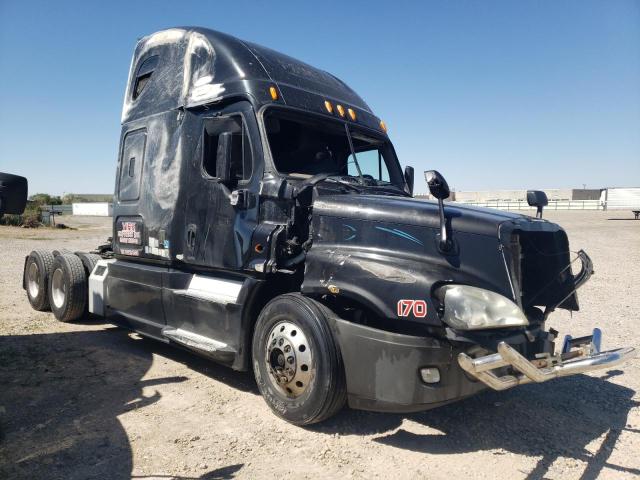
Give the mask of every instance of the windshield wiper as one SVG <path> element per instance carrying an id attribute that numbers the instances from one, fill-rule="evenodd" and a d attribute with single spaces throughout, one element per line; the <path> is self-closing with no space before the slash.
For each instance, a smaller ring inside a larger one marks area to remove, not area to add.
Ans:
<path id="1" fill-rule="evenodd" d="M 345 123 L 345 129 L 347 136 L 349 145 L 354 161 L 358 174 L 359 178 L 359 182 L 362 186 L 363 185 L 365 184 L 361 169 L 360 168 L 355 151 L 353 145 L 352 139 L 349 128 L 347 123 Z"/>
<path id="2" fill-rule="evenodd" d="M 316 174 L 302 183 L 299 187 L 295 189 L 294 197 L 300 196 L 311 189 L 316 185 L 322 182 L 328 181 L 334 183 L 350 188 L 359 193 L 361 192 L 361 189 L 350 183 L 344 180 L 340 180 L 340 176 L 334 172 L 332 173 L 325 172 L 325 173 Z"/>
<path id="3" fill-rule="evenodd" d="M 372 186 L 375 190 L 392 194 L 399 194 L 403 196 L 412 197 L 406 191 L 394 184 L 391 183 L 387 184 L 382 185 L 378 184 Z"/>
<path id="4" fill-rule="evenodd" d="M 334 178 L 335 177 L 328 177 L 324 179 L 321 181 L 325 181 L 338 184 L 352 189 L 360 194 L 363 190 L 350 183 L 346 181 Z"/>

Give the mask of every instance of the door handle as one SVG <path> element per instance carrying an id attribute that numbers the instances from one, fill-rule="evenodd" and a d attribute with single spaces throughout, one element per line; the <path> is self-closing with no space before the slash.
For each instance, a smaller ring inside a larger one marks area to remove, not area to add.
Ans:
<path id="1" fill-rule="evenodd" d="M 186 240 L 187 246 L 191 251 L 195 248 L 195 244 L 196 236 L 197 226 L 193 224 L 189 224 L 187 228 L 186 236 L 187 236 Z"/>
<path id="2" fill-rule="evenodd" d="M 229 199 L 231 205 L 239 208 L 244 209 L 249 207 L 250 199 L 250 194 L 249 190 L 245 189 L 239 189 L 231 192 Z"/>

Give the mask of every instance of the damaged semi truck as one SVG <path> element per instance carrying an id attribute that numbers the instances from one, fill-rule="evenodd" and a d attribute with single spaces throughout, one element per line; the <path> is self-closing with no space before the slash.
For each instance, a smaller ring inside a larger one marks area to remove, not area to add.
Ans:
<path id="1" fill-rule="evenodd" d="M 558 343 L 556 330 L 546 327 L 555 308 L 578 311 L 576 291 L 592 274 L 591 260 L 581 250 L 573 261 L 564 229 L 546 220 L 485 209 L 445 205 L 449 192 L 445 179 L 436 171 L 427 172 L 428 185 L 438 203 L 413 199 L 413 168 L 402 170 L 384 124 L 352 89 L 333 75 L 266 48 L 212 30 L 187 27 L 161 31 L 139 40 L 133 57 L 124 102 L 113 211 L 113 236 L 109 243 L 90 253 L 34 250 L 25 260 L 24 287 L 34 309 L 51 309 L 59 320 L 72 321 L 90 313 L 163 342 L 184 347 L 237 370 L 253 369 L 261 394 L 276 415 L 299 425 L 325 420 L 347 403 L 353 408 L 399 412 L 417 411 L 452 402 L 490 387 L 498 390 L 612 366 L 631 356 L 633 348 L 600 351 L 600 332 Z"/>

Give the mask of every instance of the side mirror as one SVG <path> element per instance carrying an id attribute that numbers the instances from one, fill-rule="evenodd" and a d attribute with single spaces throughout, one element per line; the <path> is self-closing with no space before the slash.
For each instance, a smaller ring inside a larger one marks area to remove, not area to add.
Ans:
<path id="1" fill-rule="evenodd" d="M 447 252 L 452 249 L 453 244 L 451 240 L 451 236 L 447 228 L 444 210 L 443 200 L 450 196 L 450 191 L 447 183 L 443 176 L 437 171 L 432 170 L 428 171 L 425 171 L 425 179 L 429 188 L 430 194 L 438 200 L 440 223 L 439 245 L 440 251 Z"/>
<path id="2" fill-rule="evenodd" d="M 430 170 L 425 172 L 425 179 L 429 188 L 431 195 L 435 198 L 439 200 L 444 200 L 450 196 L 450 191 L 447 183 L 443 176 L 439 172 L 434 170 Z"/>
<path id="3" fill-rule="evenodd" d="M 216 177 L 220 179 L 220 181 L 224 183 L 232 180 L 231 175 L 232 147 L 232 132 L 223 132 L 218 137 L 218 143 L 216 155 Z"/>
<path id="4" fill-rule="evenodd" d="M 0 173 L 0 216 L 4 214 L 23 214 L 26 205 L 28 193 L 28 183 L 25 177 L 4 173 Z"/>
<path id="5" fill-rule="evenodd" d="M 404 176 L 406 184 L 408 189 L 408 193 L 413 196 L 414 188 L 414 168 L 411 166 L 406 166 L 404 172 Z"/>
<path id="6" fill-rule="evenodd" d="M 527 193 L 527 201 L 530 207 L 531 206 L 537 207 L 536 218 L 542 218 L 543 207 L 548 205 L 548 199 L 544 191 L 529 190 Z"/>

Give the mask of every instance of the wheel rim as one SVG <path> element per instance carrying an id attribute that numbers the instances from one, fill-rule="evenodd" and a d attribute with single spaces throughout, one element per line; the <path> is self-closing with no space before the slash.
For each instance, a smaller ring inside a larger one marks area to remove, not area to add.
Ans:
<path id="1" fill-rule="evenodd" d="M 27 283 L 28 291 L 32 299 L 38 296 L 40 288 L 39 285 L 39 269 L 36 263 L 32 262 L 28 268 L 27 277 Z"/>
<path id="2" fill-rule="evenodd" d="M 270 377 L 275 387 L 282 393 L 288 397 L 293 398 L 299 397 L 306 392 L 315 373 L 315 368 L 310 344 L 306 336 L 299 326 L 291 322 L 285 321 L 276 324 L 269 333 L 265 358 Z"/>
<path id="3" fill-rule="evenodd" d="M 52 280 L 52 299 L 53 303 L 56 308 L 61 308 L 64 304 L 66 293 L 66 289 L 63 272 L 61 269 L 56 269 L 53 273 Z"/>

